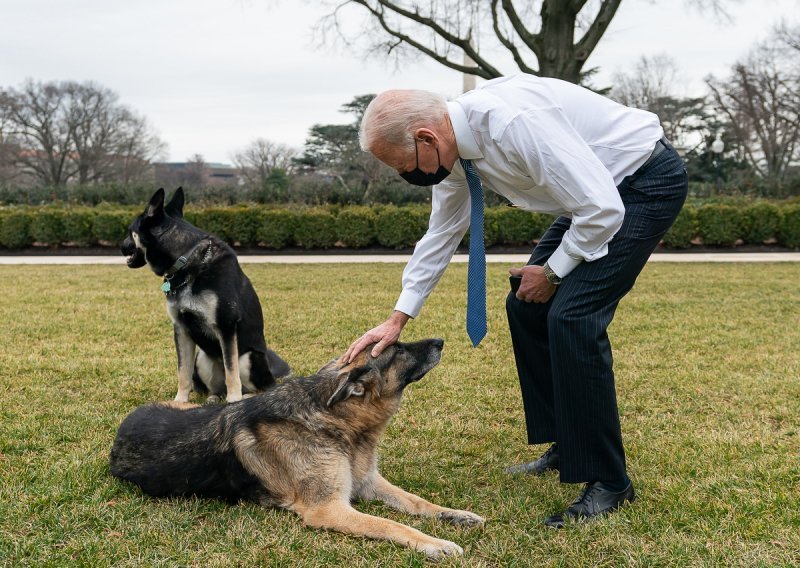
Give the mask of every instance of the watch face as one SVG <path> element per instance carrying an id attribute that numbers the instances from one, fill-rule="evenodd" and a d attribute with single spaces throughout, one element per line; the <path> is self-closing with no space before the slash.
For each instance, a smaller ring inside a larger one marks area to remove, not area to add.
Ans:
<path id="1" fill-rule="evenodd" d="M 558 276 L 555 273 L 546 263 L 544 266 L 544 274 L 547 280 L 552 284 L 556 285 L 560 284 L 562 279 Z"/>

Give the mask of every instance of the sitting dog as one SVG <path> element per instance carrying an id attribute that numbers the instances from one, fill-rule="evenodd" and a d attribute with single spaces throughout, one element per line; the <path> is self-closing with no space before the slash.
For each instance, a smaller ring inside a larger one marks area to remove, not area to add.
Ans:
<path id="1" fill-rule="evenodd" d="M 347 365 L 342 357 L 327 364 L 311 377 L 291 379 L 238 404 L 202 406 L 171 402 L 151 404 L 137 408 L 122 421 L 110 454 L 111 474 L 137 485 L 151 496 L 197 495 L 235 500 L 246 499 L 295 511 L 310 526 L 390 540 L 426 553 L 430 558 L 463 553 L 456 543 L 434 538 L 400 523 L 358 512 L 350 504 L 353 499 L 380 500 L 396 510 L 424 516 L 432 516 L 459 526 L 481 525 L 484 519 L 470 512 L 443 508 L 392 485 L 378 473 L 376 451 L 379 439 L 399 405 L 404 387 L 420 379 L 440 361 L 443 340 L 431 339 L 415 343 L 390 345 L 376 358 L 372 358 L 368 347 Z"/>
<path id="2" fill-rule="evenodd" d="M 183 219 L 184 194 L 180 187 L 165 208 L 163 188 L 156 191 L 143 213 L 133 221 L 121 246 L 130 268 L 138 268 L 148 264 L 155 274 L 164 278 L 162 289 L 166 296 L 167 310 L 172 320 L 178 360 L 178 390 L 174 401 L 187 402 L 191 389 L 209 393 L 208 402 L 216 402 L 224 394 L 228 402 L 241 401 L 243 394 L 263 390 L 275 384 L 275 379 L 288 375 L 290 370 L 286 362 L 265 345 L 262 309 L 251 282 L 242 271 L 234 251 L 222 240 L 195 227 Z"/>

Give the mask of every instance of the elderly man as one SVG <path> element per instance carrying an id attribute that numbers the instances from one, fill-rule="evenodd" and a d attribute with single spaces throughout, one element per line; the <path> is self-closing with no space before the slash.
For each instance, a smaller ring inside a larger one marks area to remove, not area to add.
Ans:
<path id="1" fill-rule="evenodd" d="M 625 107 L 579 86 L 558 80 L 521 75 L 496 79 L 449 102 L 428 91 L 387 91 L 377 96 L 365 111 L 360 131 L 361 147 L 395 170 L 410 184 L 433 186 L 430 224 L 403 273 L 401 293 L 391 317 L 356 340 L 347 352 L 350 357 L 372 343 L 375 356 L 398 339 L 409 318 L 415 318 L 444 271 L 468 227 L 472 225 L 466 325 L 475 345 L 485 334 L 485 269 L 482 246 L 482 187 L 500 194 L 517 207 L 559 216 L 537 244 L 527 265 L 509 270 L 521 283 L 507 298 L 506 307 L 523 400 L 529 444 L 552 444 L 538 460 L 508 468 L 509 473 L 541 474 L 557 469 L 562 483 L 586 483 L 584 490 L 567 509 L 544 520 L 546 525 L 560 528 L 569 519 L 588 519 L 610 512 L 635 499 L 633 486 L 627 474 L 616 399 L 611 350 L 607 330 L 620 299 L 630 290 L 647 260 L 680 211 L 688 191 L 685 164 L 664 137 L 658 118 L 650 112 Z"/>

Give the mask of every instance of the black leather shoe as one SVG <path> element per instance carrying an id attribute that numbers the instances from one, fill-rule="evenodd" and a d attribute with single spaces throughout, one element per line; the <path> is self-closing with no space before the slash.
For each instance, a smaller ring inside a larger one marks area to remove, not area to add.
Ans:
<path id="1" fill-rule="evenodd" d="M 554 443 L 545 451 L 543 455 L 533 462 L 525 463 L 506 468 L 505 472 L 509 474 L 524 474 L 541 475 L 548 471 L 552 470 L 557 471 L 559 466 L 559 456 L 557 448 L 557 444 Z"/>
<path id="2" fill-rule="evenodd" d="M 547 518 L 544 523 L 547 527 L 562 528 L 570 520 L 589 520 L 614 511 L 626 503 L 635 501 L 635 493 L 631 482 L 627 488 L 620 492 L 613 492 L 603 486 L 601 481 L 587 484 L 580 496 L 562 513 Z"/>

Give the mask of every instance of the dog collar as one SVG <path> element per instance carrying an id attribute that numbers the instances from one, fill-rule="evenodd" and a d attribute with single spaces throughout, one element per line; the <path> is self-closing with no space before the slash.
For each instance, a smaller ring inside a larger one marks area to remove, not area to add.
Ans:
<path id="1" fill-rule="evenodd" d="M 167 278 L 172 278 L 176 272 L 182 268 L 188 263 L 188 259 L 184 256 L 180 256 L 172 266 L 171 268 L 166 271 L 165 276 Z"/>
<path id="2" fill-rule="evenodd" d="M 167 294 L 171 291 L 171 285 L 170 281 L 178 271 L 184 267 L 188 263 L 188 259 L 182 255 L 176 261 L 166 272 L 164 276 L 164 281 L 161 288 L 164 293 Z"/>
<path id="3" fill-rule="evenodd" d="M 160 289 L 167 295 L 174 293 L 177 288 L 187 283 L 186 279 L 173 288 L 171 282 L 172 278 L 183 268 L 188 264 L 188 257 L 192 255 L 197 248 L 195 245 L 189 252 L 184 255 L 181 255 L 169 269 L 165 272 L 164 281 Z M 209 243 L 205 254 L 200 263 L 204 263 L 208 260 L 211 249 L 211 244 Z"/>

